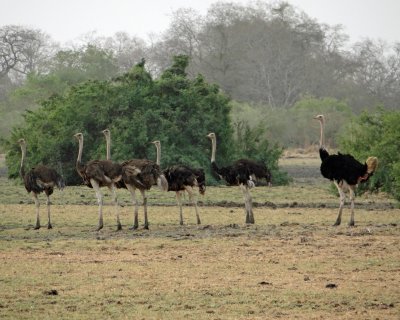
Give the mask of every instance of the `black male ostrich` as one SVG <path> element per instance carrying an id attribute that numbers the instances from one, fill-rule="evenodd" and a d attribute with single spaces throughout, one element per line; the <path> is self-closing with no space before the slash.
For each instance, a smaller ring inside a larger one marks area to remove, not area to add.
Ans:
<path id="1" fill-rule="evenodd" d="M 325 119 L 323 115 L 318 115 L 313 118 L 320 122 L 320 135 L 319 152 L 322 163 L 320 169 L 322 176 L 334 182 L 334 183 L 338 190 L 340 197 L 340 203 L 339 212 L 334 226 L 337 226 L 341 224 L 341 220 L 342 212 L 346 197 L 345 192 L 349 190 L 351 205 L 351 216 L 349 226 L 354 226 L 354 208 L 355 190 L 358 184 L 367 181 L 371 175 L 372 176 L 376 169 L 378 164 L 378 161 L 376 157 L 369 157 L 363 165 L 350 154 L 341 154 L 341 153 L 330 155 L 324 145 L 324 129 Z"/>
<path id="2" fill-rule="evenodd" d="M 252 208 L 252 198 L 250 193 L 250 189 L 255 186 L 254 180 L 259 179 L 265 179 L 269 185 L 271 182 L 271 174 L 264 164 L 258 163 L 252 160 L 246 159 L 240 159 L 236 161 L 231 165 L 226 167 L 218 167 L 215 161 L 216 149 L 216 137 L 215 133 L 210 133 L 206 136 L 212 140 L 211 166 L 213 173 L 220 179 L 225 180 L 227 184 L 231 186 L 236 185 L 240 187 L 244 195 L 246 218 L 246 223 L 255 223 Z"/>
<path id="3" fill-rule="evenodd" d="M 121 163 L 122 169 L 122 180 L 116 183 L 116 188 L 126 188 L 131 194 L 133 205 L 135 206 L 133 226 L 129 229 L 133 230 L 137 229 L 139 225 L 138 220 L 138 216 L 139 206 L 136 197 L 136 188 L 142 193 L 144 213 L 144 229 L 149 229 L 147 210 L 147 197 L 145 191 L 150 189 L 153 185 L 158 185 L 161 190 L 166 191 L 168 190 L 168 183 L 165 177 L 162 173 L 158 165 L 153 161 L 145 159 L 132 159 Z M 111 135 L 109 129 L 104 129 L 103 134 L 105 135 L 107 146 L 107 160 L 111 157 L 110 153 Z"/>
<path id="4" fill-rule="evenodd" d="M 31 169 L 29 172 L 25 173 L 24 162 L 26 155 L 26 141 L 22 138 L 18 140 L 19 145 L 20 144 L 22 156 L 21 157 L 20 171 L 19 172 L 21 177 L 24 182 L 25 187 L 28 193 L 31 193 L 34 199 L 35 204 L 36 208 L 36 224 L 34 229 L 39 229 L 40 227 L 39 209 L 40 205 L 38 198 L 38 194 L 44 191 L 46 195 L 47 199 L 46 203 L 47 205 L 48 221 L 47 228 L 51 229 L 52 227 L 50 215 L 50 196 L 53 192 L 55 186 L 62 190 L 65 186 L 63 178 L 53 169 L 43 165 L 38 165 Z"/>
<path id="5" fill-rule="evenodd" d="M 192 168 L 186 165 L 176 164 L 178 165 L 173 165 L 163 170 L 163 172 L 168 182 L 168 191 L 176 191 L 176 197 L 180 210 L 180 225 L 183 225 L 183 221 L 182 202 L 181 198 L 182 194 L 186 191 L 188 193 L 190 202 L 194 205 L 197 219 L 197 224 L 201 224 L 200 216 L 199 216 L 197 204 L 197 197 L 194 195 L 193 188 L 198 186 L 200 194 L 204 195 L 206 189 L 205 178 L 205 174 L 203 168 Z M 161 144 L 159 140 L 151 142 L 156 146 L 157 154 L 157 158 L 156 163 L 160 166 L 161 150 Z"/>
<path id="6" fill-rule="evenodd" d="M 122 167 L 120 164 L 107 160 L 92 160 L 85 164 L 82 164 L 83 138 L 83 133 L 77 133 L 73 136 L 79 141 L 79 149 L 76 164 L 76 169 L 78 173 L 82 178 L 85 185 L 95 190 L 99 208 L 99 221 L 97 231 L 101 230 L 103 227 L 103 213 L 102 215 L 103 197 L 100 188 L 105 186 L 108 187 L 112 194 L 112 197 L 115 208 L 117 220 L 117 230 L 121 230 L 122 226 L 120 222 L 117 198 L 115 188 L 115 184 L 122 180 Z"/>

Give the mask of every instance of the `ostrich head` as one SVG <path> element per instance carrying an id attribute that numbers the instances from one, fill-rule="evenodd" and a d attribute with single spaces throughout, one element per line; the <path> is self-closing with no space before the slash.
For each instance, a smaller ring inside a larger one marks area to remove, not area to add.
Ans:
<path id="1" fill-rule="evenodd" d="M 108 129 L 104 129 L 103 131 L 102 129 L 102 133 L 107 137 L 105 138 L 110 137 L 110 130 Z"/>
<path id="2" fill-rule="evenodd" d="M 211 132 L 213 133 L 210 133 L 206 136 L 211 139 L 211 140 L 216 138 L 216 137 L 215 133 Z"/>
<path id="3" fill-rule="evenodd" d="M 325 121 L 324 115 L 320 114 L 321 115 L 317 115 L 312 119 L 315 119 L 321 122 L 322 123 L 326 122 Z"/>
<path id="4" fill-rule="evenodd" d="M 21 138 L 18 140 L 18 144 L 22 147 L 22 146 L 26 146 L 26 142 L 25 139 Z"/>
<path id="5" fill-rule="evenodd" d="M 83 134 L 81 133 L 77 133 L 73 136 L 79 141 L 83 139 Z"/>

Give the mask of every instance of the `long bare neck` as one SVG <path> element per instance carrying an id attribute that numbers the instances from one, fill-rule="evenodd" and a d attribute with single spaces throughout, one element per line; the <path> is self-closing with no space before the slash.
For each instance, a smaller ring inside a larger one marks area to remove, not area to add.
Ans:
<path id="1" fill-rule="evenodd" d="M 319 120 L 320 124 L 320 142 L 319 147 L 322 148 L 324 147 L 324 122 L 321 118 L 321 120 Z"/>
<path id="2" fill-rule="evenodd" d="M 107 160 L 111 160 L 110 145 L 111 147 L 111 137 L 108 135 L 106 135 L 106 158 Z"/>
<path id="3" fill-rule="evenodd" d="M 83 137 L 80 137 L 78 141 L 79 143 L 79 148 L 77 160 L 77 165 L 80 164 L 81 164 L 82 160 L 83 144 Z"/>
<path id="4" fill-rule="evenodd" d="M 156 148 L 156 164 L 159 165 L 160 165 L 161 149 L 161 144 L 159 143 L 157 143 L 155 144 Z"/>
<path id="5" fill-rule="evenodd" d="M 214 135 L 211 139 L 212 143 L 212 149 L 211 158 L 211 162 L 215 162 L 216 152 L 216 138 Z"/>
<path id="6" fill-rule="evenodd" d="M 25 174 L 24 163 L 26 155 L 26 146 L 25 144 L 21 144 L 21 158 L 20 171 L 19 171 L 21 178 L 24 178 Z"/>

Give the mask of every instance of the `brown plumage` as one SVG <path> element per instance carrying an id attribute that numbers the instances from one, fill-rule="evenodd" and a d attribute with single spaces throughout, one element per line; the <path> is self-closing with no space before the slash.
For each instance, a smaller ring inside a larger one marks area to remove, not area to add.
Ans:
<path id="1" fill-rule="evenodd" d="M 150 190 L 151 186 L 158 185 L 161 190 L 168 191 L 168 184 L 158 165 L 153 161 L 146 159 L 131 159 L 121 163 L 122 171 L 122 180 L 116 184 L 117 188 L 127 188 L 131 194 L 133 205 L 135 206 L 134 215 L 134 221 L 133 225 L 130 229 L 134 230 L 138 228 L 138 214 L 139 206 L 136 197 L 136 188 L 140 191 L 143 199 L 144 217 L 144 228 L 148 230 L 149 226 L 147 212 L 147 197 L 145 191 Z M 107 145 L 107 157 L 110 157 L 110 149 L 111 137 L 109 129 L 105 129 L 103 132 L 105 136 Z"/>
<path id="2" fill-rule="evenodd" d="M 83 133 L 77 133 L 73 136 L 79 141 L 79 149 L 76 164 L 76 169 L 79 175 L 82 177 L 84 184 L 91 188 L 95 189 L 97 199 L 99 206 L 99 222 L 97 230 L 103 229 L 103 216 L 102 214 L 103 198 L 100 188 L 105 186 L 109 188 L 112 194 L 117 218 L 117 230 L 121 230 L 122 228 L 119 217 L 117 198 L 115 190 L 115 184 L 122 180 L 122 166 L 119 164 L 110 160 L 92 160 L 85 164 L 82 163 L 83 139 Z"/>
<path id="3" fill-rule="evenodd" d="M 21 149 L 21 156 L 20 175 L 24 183 L 27 192 L 32 194 L 35 203 L 36 209 L 36 224 L 34 229 L 39 229 L 40 227 L 39 208 L 40 204 L 38 200 L 38 193 L 45 192 L 47 198 L 46 205 L 47 203 L 48 221 L 47 229 L 51 229 L 52 227 L 50 216 L 50 196 L 53 192 L 55 186 L 62 190 L 65 185 L 63 178 L 55 170 L 44 165 L 38 165 L 34 167 L 25 174 L 24 162 L 26 155 L 26 141 L 22 138 L 17 141 L 19 142 Z"/>

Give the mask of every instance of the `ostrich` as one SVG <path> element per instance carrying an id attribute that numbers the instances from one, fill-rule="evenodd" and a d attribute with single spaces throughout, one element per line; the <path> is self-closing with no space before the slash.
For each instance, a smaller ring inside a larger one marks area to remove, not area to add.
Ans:
<path id="1" fill-rule="evenodd" d="M 39 209 L 40 205 L 38 198 L 38 194 L 44 191 L 48 200 L 46 202 L 47 206 L 48 221 L 47 228 L 52 229 L 50 214 L 50 196 L 53 192 L 55 186 L 62 190 L 65 186 L 63 178 L 53 169 L 43 165 L 38 165 L 31 169 L 29 172 L 25 173 L 24 162 L 26 155 L 26 140 L 22 138 L 18 140 L 19 145 L 20 144 L 22 156 L 21 159 L 20 170 L 19 172 L 21 177 L 24 182 L 25 187 L 28 193 L 31 193 L 34 199 L 35 204 L 36 208 L 36 224 L 34 229 L 39 229 L 40 227 Z"/>
<path id="2" fill-rule="evenodd" d="M 149 229 L 149 226 L 147 212 L 147 200 L 146 191 L 150 189 L 153 185 L 158 185 L 162 191 L 168 191 L 168 183 L 165 177 L 162 173 L 158 165 L 152 161 L 147 159 L 131 159 L 122 163 L 122 175 L 125 186 L 131 194 L 134 207 L 135 205 L 134 216 L 134 224 L 130 229 L 134 230 L 138 228 L 138 213 L 139 207 L 135 192 L 137 188 L 141 193 L 143 199 L 144 221 L 144 229 Z"/>
<path id="3" fill-rule="evenodd" d="M 144 215 L 144 229 L 149 229 L 147 210 L 147 197 L 145 192 L 150 189 L 153 185 L 158 185 L 162 191 L 168 191 L 168 183 L 165 177 L 162 173 L 159 166 L 153 161 L 145 159 L 132 159 L 126 161 L 121 164 L 122 168 L 122 180 L 116 184 L 117 188 L 127 188 L 131 195 L 133 204 L 135 206 L 134 215 L 134 219 L 133 226 L 129 229 L 134 230 L 138 228 L 138 216 L 139 206 L 136 197 L 136 189 L 140 190 L 143 199 Z M 104 129 L 103 134 L 105 135 L 107 146 L 107 159 L 110 159 L 110 153 L 111 135 L 109 129 Z"/>
<path id="4" fill-rule="evenodd" d="M 194 205 L 197 219 L 197 224 L 201 224 L 200 216 L 199 216 L 196 196 L 194 198 L 193 187 L 198 186 L 200 194 L 204 195 L 206 188 L 205 181 L 205 177 L 204 170 L 200 168 L 192 168 L 188 166 L 184 165 L 174 165 L 162 170 L 168 182 L 168 191 L 176 191 L 176 197 L 180 210 L 180 225 L 183 225 L 183 217 L 181 196 L 184 191 L 188 193 L 190 202 Z M 157 140 L 152 142 L 156 146 L 157 154 L 157 158 L 156 163 L 160 166 L 161 150 L 161 142 Z"/>
<path id="5" fill-rule="evenodd" d="M 250 193 L 250 189 L 255 186 L 254 180 L 259 179 L 265 179 L 270 186 L 271 182 L 271 174 L 264 164 L 258 163 L 252 160 L 246 159 L 239 159 L 229 166 L 219 168 L 215 162 L 216 150 L 216 137 L 215 133 L 210 133 L 206 136 L 211 139 L 212 144 L 211 163 L 211 167 L 213 172 L 218 178 L 226 181 L 229 186 L 239 185 L 244 195 L 246 218 L 246 223 L 254 224 L 254 217 L 252 209 L 252 198 Z"/>
<path id="6" fill-rule="evenodd" d="M 337 226 L 341 224 L 341 220 L 342 212 L 346 197 L 345 193 L 348 189 L 351 205 L 351 214 L 349 226 L 354 226 L 354 210 L 355 190 L 358 184 L 367 181 L 377 169 L 378 161 L 377 157 L 369 157 L 364 164 L 361 163 L 355 159 L 352 155 L 339 153 L 330 155 L 324 145 L 324 129 L 325 119 L 323 115 L 318 115 L 313 118 L 320 122 L 320 134 L 319 151 L 321 162 L 320 170 L 323 177 L 333 181 L 338 190 L 340 197 L 340 201 L 339 212 L 334 226 Z"/>
<path id="7" fill-rule="evenodd" d="M 92 160 L 85 164 L 82 164 L 83 138 L 83 133 L 77 133 L 73 136 L 79 141 L 79 149 L 76 164 L 76 169 L 79 175 L 82 177 L 84 184 L 91 188 L 95 189 L 97 199 L 99 207 L 99 219 L 97 231 L 101 230 L 103 227 L 103 213 L 102 215 L 103 197 L 100 188 L 104 186 L 107 186 L 111 192 L 116 212 L 117 222 L 117 230 L 121 230 L 122 228 L 119 217 L 117 197 L 115 189 L 115 184 L 119 182 L 122 178 L 122 167 L 121 165 L 110 160 Z"/>

